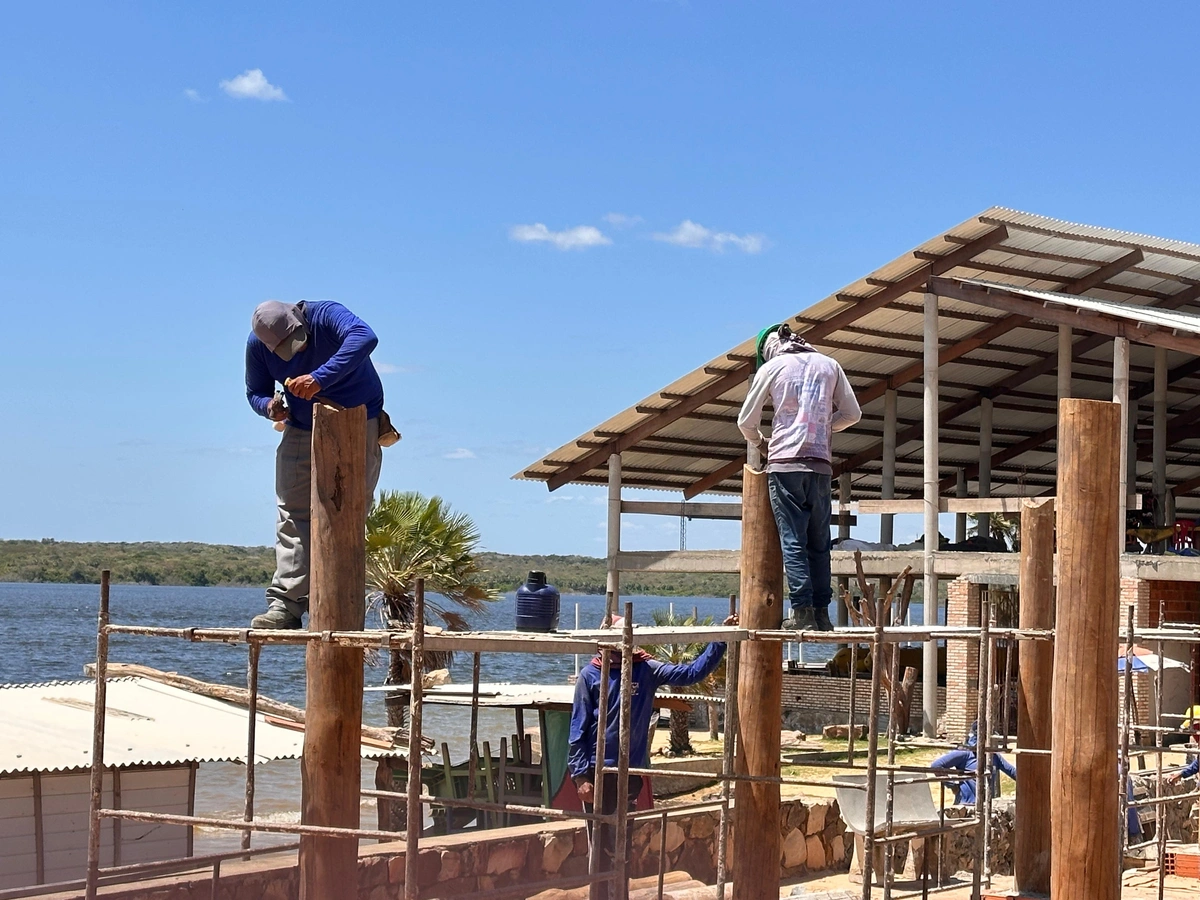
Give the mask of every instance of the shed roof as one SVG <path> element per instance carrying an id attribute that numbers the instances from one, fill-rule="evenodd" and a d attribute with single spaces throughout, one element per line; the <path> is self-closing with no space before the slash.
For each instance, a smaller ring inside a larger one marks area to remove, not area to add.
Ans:
<path id="1" fill-rule="evenodd" d="M 851 472 L 855 500 L 880 496 L 884 394 L 889 387 L 897 390 L 897 497 L 921 495 L 922 294 L 930 276 L 982 280 L 1010 287 L 1080 297 L 1126 310 L 1124 315 L 1147 321 L 1165 311 L 1200 312 L 1200 245 L 1087 225 L 996 207 L 968 219 L 785 320 L 843 366 L 864 409 L 863 421 L 833 439 L 835 473 Z M 1056 455 L 1057 325 L 1044 319 L 984 308 L 969 301 L 944 297 L 939 300 L 941 473 L 943 490 L 952 487 L 959 468 L 972 480 L 978 472 L 980 406 L 985 397 L 993 401 L 992 495 L 1036 495 L 1054 487 Z M 538 460 L 514 477 L 547 482 L 551 490 L 568 483 L 603 484 L 609 454 L 621 452 L 625 485 L 679 491 L 689 498 L 705 492 L 740 493 L 744 445 L 735 421 L 753 371 L 753 337 Z M 1188 352 L 1169 350 L 1168 481 L 1181 497 L 1200 487 L 1200 360 Z M 1082 322 L 1074 335 L 1073 396 L 1111 400 L 1111 338 L 1085 331 Z M 1131 397 L 1135 400 L 1152 394 L 1154 348 L 1135 342 L 1131 355 Z M 1151 473 L 1149 433 L 1140 432 L 1138 442 L 1140 488 L 1148 489 Z M 1136 421 L 1149 428 L 1150 405 L 1143 402 Z"/>
<path id="2" fill-rule="evenodd" d="M 119 767 L 217 761 L 245 761 L 247 746 L 247 709 L 140 677 L 109 679 L 107 689 L 104 765 Z M 91 766 L 95 683 L 89 680 L 0 685 L 0 721 L 4 721 L 4 740 L 0 742 L 0 774 L 72 770 Z M 304 731 L 273 724 L 262 713 L 257 716 L 255 761 L 298 758 L 302 752 Z M 372 758 L 395 755 L 397 751 L 363 745 L 362 756 Z"/>

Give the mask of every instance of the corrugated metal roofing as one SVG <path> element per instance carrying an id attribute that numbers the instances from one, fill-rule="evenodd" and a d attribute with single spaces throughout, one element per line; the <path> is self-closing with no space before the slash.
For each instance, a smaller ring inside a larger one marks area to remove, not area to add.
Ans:
<path id="1" fill-rule="evenodd" d="M 247 745 L 247 709 L 142 678 L 110 678 L 107 689 L 104 765 L 115 767 L 221 761 L 245 761 Z M 0 742 L 0 774 L 78 769 L 91 766 L 95 683 L 89 680 L 26 685 L 14 684 L 0 685 L 0 720 L 3 724 L 3 738 Z M 302 752 L 304 732 L 272 724 L 261 714 L 257 717 L 255 761 L 298 758 Z M 399 752 L 363 746 L 363 757 L 372 758 L 395 755 Z"/>
<path id="2" fill-rule="evenodd" d="M 922 291 L 929 275 L 986 281 L 1128 308 L 1128 315 L 1161 316 L 1147 309 L 1200 312 L 1200 245 L 1059 220 L 998 207 L 973 216 L 786 320 L 842 365 L 863 405 L 864 421 L 834 437 L 835 470 L 852 472 L 854 499 L 880 496 L 884 396 L 890 386 L 898 391 L 897 497 L 921 495 L 921 421 Z M 938 335 L 947 359 L 940 367 L 941 400 L 940 431 L 943 483 L 952 485 L 956 468 L 972 476 L 978 461 L 979 406 L 986 395 L 994 399 L 993 495 L 1039 494 L 1054 485 L 1055 463 L 1057 326 L 1007 315 L 963 301 L 941 298 Z M 752 373 L 753 337 L 531 464 L 514 477 L 547 482 L 552 489 L 566 483 L 604 484 L 608 455 L 621 452 L 625 485 L 685 492 L 689 497 L 705 491 L 739 493 L 744 444 L 734 422 Z M 1111 399 L 1111 341 L 1076 331 L 1073 396 Z M 1190 424 L 1199 414 L 1200 362 L 1188 354 L 1170 350 L 1169 418 Z M 1200 489 L 1200 429 L 1171 428 L 1167 480 L 1181 495 Z M 1131 370 L 1132 398 L 1148 397 L 1152 386 L 1153 348 L 1134 343 Z M 1150 489 L 1149 457 L 1139 464 L 1139 489 Z M 1143 403 L 1138 424 L 1149 427 L 1149 403 Z M 1183 497 L 1180 506 L 1200 507 L 1200 499 Z"/>

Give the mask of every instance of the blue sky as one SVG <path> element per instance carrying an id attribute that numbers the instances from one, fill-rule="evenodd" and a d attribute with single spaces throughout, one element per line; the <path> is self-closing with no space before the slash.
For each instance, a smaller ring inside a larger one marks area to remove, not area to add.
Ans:
<path id="1" fill-rule="evenodd" d="M 477 519 L 487 548 L 511 552 L 603 552 L 602 490 L 510 482 L 512 472 L 781 317 L 792 314 L 930 236 L 990 205 L 1198 241 L 1194 41 L 1200 16 L 1195 6 L 1094 4 L 538 3 L 504 4 L 28 4 L 7 6 L 0 38 L 0 378 L 5 386 L 0 537 L 78 540 L 192 540 L 262 545 L 273 540 L 273 430 L 244 403 L 242 357 L 251 308 L 263 299 L 339 299 L 377 330 L 389 408 L 406 439 L 386 453 L 381 486 L 440 494 Z M 673 547 L 677 524 L 650 521 L 626 529 L 628 547 Z M 732 545 L 730 528 L 692 523 L 691 547 Z"/>

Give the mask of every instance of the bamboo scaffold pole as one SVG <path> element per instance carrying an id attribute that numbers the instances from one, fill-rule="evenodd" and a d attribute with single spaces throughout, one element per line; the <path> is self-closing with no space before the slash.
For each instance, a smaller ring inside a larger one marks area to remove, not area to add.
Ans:
<path id="1" fill-rule="evenodd" d="M 98 617 L 93 736 L 90 782 L 90 803 L 86 883 L 85 890 L 86 900 L 96 900 L 98 885 L 101 826 L 101 813 L 103 790 L 108 650 L 109 641 L 107 628 L 110 616 L 110 571 L 106 569 L 101 572 L 99 613 Z"/>
<path id="2" fill-rule="evenodd" d="M 1154 674 L 1156 771 L 1156 798 L 1162 799 L 1164 786 L 1163 759 L 1163 695 L 1162 662 L 1164 651 L 1163 641 L 1160 637 L 1156 642 L 1156 653 L 1160 662 L 1157 670 Z M 1156 815 L 1157 861 L 1157 900 L 1163 900 L 1165 888 L 1166 818 L 1163 804 L 1159 803 L 1155 805 Z M 1158 601 L 1158 623 L 1161 629 L 1164 620 L 1165 606 L 1165 596 L 1160 593 Z"/>
<path id="3" fill-rule="evenodd" d="M 1130 737 L 1134 707 L 1132 692 L 1132 675 L 1135 626 L 1135 606 L 1131 603 L 1127 609 L 1127 629 L 1125 641 L 1121 727 L 1119 800 L 1120 806 L 1120 829 L 1122 844 L 1122 865 L 1129 846 L 1128 819 L 1129 801 L 1128 792 L 1130 784 Z"/>
<path id="4" fill-rule="evenodd" d="M 249 641 L 248 646 L 247 675 L 247 711 L 248 717 L 244 809 L 244 820 L 250 822 L 254 820 L 256 760 L 256 724 L 258 704 L 259 659 L 261 651 L 261 644 Z M 248 830 L 242 834 L 242 849 L 250 850 L 252 832 Z"/>
<path id="5" fill-rule="evenodd" d="M 871 898 L 875 841 L 875 817 L 877 786 L 878 725 L 882 672 L 880 661 L 884 626 L 883 599 L 879 598 L 877 602 L 875 630 L 875 640 L 872 644 L 872 658 L 875 663 L 872 667 L 871 684 L 868 712 L 868 751 L 864 824 L 864 849 L 862 863 L 862 899 L 867 900 Z"/>
<path id="6" fill-rule="evenodd" d="M 609 699 L 610 651 L 606 646 L 600 649 L 600 675 L 598 693 L 593 798 L 593 809 L 602 811 L 604 807 L 604 780 L 607 723 Z M 597 822 L 591 828 L 588 873 L 592 879 L 589 892 L 591 900 L 606 900 L 608 892 L 607 883 L 596 880 L 601 871 L 601 862 L 603 857 L 602 826 Z"/>
<path id="7" fill-rule="evenodd" d="M 421 738 L 423 710 L 423 693 L 425 613 L 424 579 L 419 577 L 416 581 L 413 617 L 413 641 L 410 659 L 411 676 L 410 699 L 406 825 L 405 877 L 404 894 L 405 900 L 417 900 L 420 892 L 419 877 L 419 840 L 423 827 L 423 814 L 421 772 Z"/>
<path id="8" fill-rule="evenodd" d="M 736 642 L 727 643 L 726 656 L 724 722 L 724 735 L 722 751 L 722 779 L 718 843 L 717 880 L 717 900 L 725 900 L 725 891 L 728 879 L 728 846 L 731 790 L 734 773 L 735 745 L 737 730 L 737 699 L 738 665 L 740 654 L 740 644 Z M 729 595 L 729 616 L 737 614 L 737 595 Z"/>
<path id="9" fill-rule="evenodd" d="M 983 882 L 986 876 L 988 835 L 990 830 L 990 799 L 992 754 L 990 750 L 991 742 L 991 725 L 990 716 L 992 701 L 992 642 L 989 636 L 991 617 L 990 590 L 982 592 L 980 624 L 982 638 L 979 645 L 978 671 L 979 675 L 977 720 L 976 729 L 976 794 L 975 817 L 978 823 L 975 845 L 975 864 L 972 882 L 972 900 L 980 900 Z"/>
<path id="10" fill-rule="evenodd" d="M 618 722 L 619 746 L 617 765 L 614 841 L 613 854 L 615 863 L 614 900 L 623 900 L 628 894 L 626 835 L 628 826 L 627 812 L 629 808 L 629 770 L 630 766 L 632 698 L 633 689 L 632 678 L 634 644 L 633 635 L 633 603 L 625 602 L 621 657 L 621 672 L 619 716 Z"/>
<path id="11" fill-rule="evenodd" d="M 890 657 L 889 683 L 891 686 L 888 698 L 889 705 L 887 764 L 888 762 L 886 797 L 885 824 L 885 836 L 890 839 L 893 835 L 894 822 L 896 737 L 898 732 L 897 714 L 898 710 L 897 696 L 897 687 L 899 675 L 899 648 L 893 648 Z M 889 845 L 885 853 L 884 900 L 891 900 L 894 871 L 894 848 Z M 887 602 L 887 609 L 883 608 L 883 598 L 881 598 L 881 618 L 885 615 L 890 618 L 892 614 L 891 603 Z M 893 593 L 889 590 L 886 594 L 886 600 L 890 601 Z"/>

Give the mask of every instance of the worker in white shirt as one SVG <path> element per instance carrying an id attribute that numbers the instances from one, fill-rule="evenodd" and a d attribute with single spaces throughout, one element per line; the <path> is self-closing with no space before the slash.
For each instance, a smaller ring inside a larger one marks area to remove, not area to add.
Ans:
<path id="1" fill-rule="evenodd" d="M 843 369 L 835 360 L 821 353 L 785 324 L 763 330 L 758 339 L 758 369 L 739 415 L 738 426 L 747 441 L 759 447 L 767 463 L 770 500 L 780 536 L 792 614 L 784 626 L 800 630 L 833 630 L 828 608 L 832 599 L 830 550 L 831 480 L 831 434 L 854 425 L 861 417 L 861 410 Z M 774 410 L 769 442 L 758 427 L 767 398 L 772 398 Z"/>

